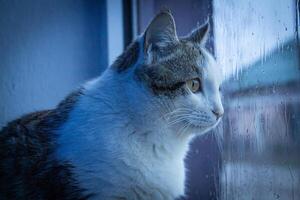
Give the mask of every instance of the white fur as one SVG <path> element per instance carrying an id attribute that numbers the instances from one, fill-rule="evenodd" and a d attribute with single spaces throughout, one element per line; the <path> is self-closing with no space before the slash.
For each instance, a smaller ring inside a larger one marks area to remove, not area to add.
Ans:
<path id="1" fill-rule="evenodd" d="M 84 94 L 80 98 L 66 123 L 59 131 L 57 156 L 62 160 L 70 162 L 74 167 L 74 175 L 79 182 L 80 186 L 95 194 L 94 199 L 101 199 L 105 200 L 116 199 L 171 200 L 184 194 L 185 174 L 184 159 L 187 152 L 189 143 L 193 135 L 192 132 L 204 133 L 216 125 L 218 121 L 210 110 L 217 108 L 223 110 L 218 89 L 218 82 L 213 74 L 212 69 L 206 68 L 203 72 L 204 88 L 209 95 L 195 94 L 191 93 L 187 96 L 177 98 L 173 101 L 167 98 L 154 96 L 146 87 L 135 79 L 134 72 L 136 65 L 125 73 L 119 74 L 109 67 L 101 77 L 86 84 Z M 207 54 L 207 65 L 215 65 L 212 58 Z M 182 116 L 189 122 L 189 126 L 183 121 Z"/>
<path id="2" fill-rule="evenodd" d="M 188 140 L 177 140 L 171 137 L 166 126 L 162 121 L 158 113 L 154 113 L 147 96 L 141 93 L 139 87 L 135 85 L 133 80 L 129 81 L 115 80 L 111 70 L 107 70 L 100 80 L 98 80 L 94 88 L 90 87 L 84 96 L 80 99 L 76 108 L 71 114 L 69 122 L 64 125 L 60 131 L 61 133 L 60 142 L 61 147 L 58 152 L 60 158 L 70 161 L 75 167 L 75 173 L 82 186 L 99 195 L 103 198 L 114 199 L 113 197 L 125 197 L 128 199 L 166 199 L 174 199 L 175 197 L 184 193 L 184 165 L 183 160 L 187 150 Z M 141 188 L 146 194 L 137 190 L 135 192 L 130 188 Z M 141 113 L 132 114 L 137 111 Z M 139 196 L 135 194 L 140 192 Z"/>

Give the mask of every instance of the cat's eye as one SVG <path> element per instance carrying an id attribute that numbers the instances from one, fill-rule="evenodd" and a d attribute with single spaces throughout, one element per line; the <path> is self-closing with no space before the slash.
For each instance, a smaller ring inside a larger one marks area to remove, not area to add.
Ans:
<path id="1" fill-rule="evenodd" d="M 196 78 L 194 79 L 189 80 L 185 83 L 187 83 L 187 87 L 194 93 L 199 92 L 197 91 L 201 91 L 201 83 L 200 79 Z"/>

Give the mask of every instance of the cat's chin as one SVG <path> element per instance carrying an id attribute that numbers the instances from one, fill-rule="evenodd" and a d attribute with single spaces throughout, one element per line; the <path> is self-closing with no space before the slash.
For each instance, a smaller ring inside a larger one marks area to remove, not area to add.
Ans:
<path id="1" fill-rule="evenodd" d="M 195 136 L 199 135 L 202 135 L 208 132 L 214 128 L 214 126 L 204 127 L 198 128 L 200 127 L 195 126 L 193 127 L 192 128 L 191 126 L 190 131 L 192 135 L 197 135 Z"/>

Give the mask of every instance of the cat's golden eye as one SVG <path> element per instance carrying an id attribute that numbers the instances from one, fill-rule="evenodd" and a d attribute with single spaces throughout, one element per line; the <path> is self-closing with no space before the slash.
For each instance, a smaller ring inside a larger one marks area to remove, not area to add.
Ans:
<path id="1" fill-rule="evenodd" d="M 197 91 L 201 91 L 201 83 L 200 79 L 196 78 L 194 79 L 189 80 L 185 83 L 187 83 L 187 87 L 194 93 L 199 92 Z"/>

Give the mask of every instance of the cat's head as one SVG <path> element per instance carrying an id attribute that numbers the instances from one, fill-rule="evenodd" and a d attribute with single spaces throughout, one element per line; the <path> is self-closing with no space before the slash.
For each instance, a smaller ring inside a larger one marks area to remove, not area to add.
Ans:
<path id="1" fill-rule="evenodd" d="M 209 31 L 209 22 L 191 32 L 187 37 L 179 38 L 176 33 L 175 23 L 171 13 L 167 11 L 163 11 L 156 16 L 149 25 L 140 40 L 140 45 L 132 48 L 136 48 L 140 47 L 140 53 L 144 59 L 139 59 L 139 63 L 135 65 L 134 73 L 136 80 L 142 83 L 151 96 L 151 100 L 161 114 L 162 118 L 170 127 L 176 129 L 179 133 L 192 132 L 198 132 L 202 133 L 211 129 L 219 122 L 224 112 L 219 91 L 221 79 L 220 74 L 220 68 L 211 54 L 204 47 Z M 126 56 L 133 57 L 131 53 Z M 121 71 L 126 69 L 119 68 Z M 124 64 L 119 66 L 125 66 Z"/>

